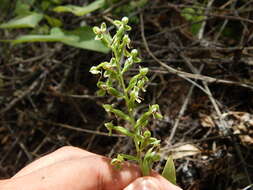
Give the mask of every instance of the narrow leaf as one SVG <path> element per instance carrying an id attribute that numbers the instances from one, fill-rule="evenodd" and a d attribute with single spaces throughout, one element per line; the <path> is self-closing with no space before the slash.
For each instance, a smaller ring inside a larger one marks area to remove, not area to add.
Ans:
<path id="1" fill-rule="evenodd" d="M 108 104 L 104 104 L 103 106 L 106 111 L 109 112 L 114 113 L 114 114 L 122 119 L 126 120 L 127 121 L 131 121 L 131 118 L 126 114 L 120 110 L 118 109 L 113 108 L 112 106 Z"/>
<path id="2" fill-rule="evenodd" d="M 76 29 L 72 31 L 66 31 L 64 32 L 68 35 L 75 35 L 79 37 L 79 41 L 65 41 L 65 44 L 75 47 L 85 49 L 91 50 L 103 53 L 107 53 L 109 52 L 109 48 L 107 47 L 100 41 L 95 40 L 95 35 L 92 30 L 92 28 L 88 26 L 84 26 Z"/>
<path id="3" fill-rule="evenodd" d="M 30 13 L 30 14 L 25 16 L 19 17 L 17 17 L 5 23 L 1 24 L 0 23 L 0 28 L 7 28 L 11 29 L 18 28 L 32 28 L 36 27 L 41 20 L 42 20 L 43 16 L 43 14 L 35 13 Z"/>
<path id="4" fill-rule="evenodd" d="M 141 115 L 139 119 L 137 121 L 135 126 L 134 127 L 135 129 L 139 127 L 145 127 L 146 124 L 147 126 L 147 122 L 145 121 L 148 121 L 152 113 L 150 110 Z"/>
<path id="5" fill-rule="evenodd" d="M 21 36 L 14 40 L 0 40 L 0 41 L 5 42 L 11 42 L 15 44 L 33 42 L 61 42 L 67 45 L 68 45 L 79 48 L 95 51 L 105 53 L 107 53 L 109 50 L 104 44 L 99 41 L 94 40 L 94 35 L 91 28 L 89 27 L 82 27 L 72 31 L 64 31 L 59 28 L 55 27 L 56 28 L 52 28 L 50 34 L 46 35 L 25 35 Z"/>
<path id="6" fill-rule="evenodd" d="M 15 40 L 9 40 L 9 41 L 14 43 L 14 44 L 30 42 L 63 42 L 63 43 L 67 41 L 78 41 L 79 39 L 79 37 L 72 35 L 66 36 L 60 28 L 52 28 L 49 35 L 24 35 L 19 37 Z"/>
<path id="7" fill-rule="evenodd" d="M 138 161 L 138 158 L 134 156 L 125 154 L 119 154 L 125 159 L 134 161 Z"/>
<path id="8" fill-rule="evenodd" d="M 113 126 L 113 130 L 114 130 L 122 134 L 127 136 L 132 137 L 135 135 L 132 133 L 127 129 L 123 127 L 119 126 Z"/>
<path id="9" fill-rule="evenodd" d="M 45 18 L 51 27 L 61 27 L 62 25 L 61 19 L 60 21 L 59 19 L 46 15 L 45 14 Z"/>
<path id="10" fill-rule="evenodd" d="M 165 166 L 162 173 L 162 176 L 166 178 L 167 180 L 176 185 L 176 173 L 174 163 L 172 157 L 173 156 L 169 156 L 168 158 Z"/>
<path id="11" fill-rule="evenodd" d="M 104 6 L 105 0 L 97 0 L 92 3 L 88 5 L 83 7 L 72 5 L 58 6 L 53 9 L 56 12 L 70 12 L 75 15 L 78 16 L 83 16 L 100 8 Z"/>

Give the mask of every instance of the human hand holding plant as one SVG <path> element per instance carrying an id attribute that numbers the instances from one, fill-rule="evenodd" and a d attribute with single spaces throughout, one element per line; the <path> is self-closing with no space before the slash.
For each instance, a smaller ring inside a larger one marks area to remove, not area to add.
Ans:
<path id="1" fill-rule="evenodd" d="M 140 172 L 138 167 L 128 163 L 124 163 L 121 170 L 115 170 L 110 163 L 110 159 L 75 147 L 65 146 L 33 162 L 21 170 L 10 179 L 0 181 L 0 190 L 36 190 L 40 189 L 47 190 L 121 190 L 139 190 L 148 189 L 157 190 L 161 189 L 166 190 L 181 190 L 169 182 L 161 176 L 152 172 L 152 176 L 144 177 L 140 177 Z"/>
<path id="2" fill-rule="evenodd" d="M 137 153 L 134 155 L 118 154 L 118 156 L 112 160 L 112 164 L 118 166 L 125 160 L 130 160 L 135 161 L 139 164 L 143 176 L 150 175 L 151 169 L 154 162 L 160 159 L 159 155 L 157 153 L 161 141 L 153 137 L 147 127 L 149 121 L 152 116 L 156 119 L 162 119 L 159 109 L 159 105 L 150 105 L 147 111 L 143 113 L 137 118 L 137 104 L 141 103 L 141 98 L 139 97 L 140 91 L 145 92 L 145 88 L 148 81 L 147 72 L 148 74 L 148 68 L 139 68 L 139 73 L 134 76 L 128 81 L 126 81 L 124 75 L 130 69 L 133 64 L 141 62 L 141 60 L 138 56 L 138 52 L 135 48 L 131 50 L 130 43 L 131 41 L 127 33 L 131 28 L 128 24 L 128 18 L 124 17 L 121 21 L 116 19 L 113 23 L 117 29 L 115 34 L 112 38 L 108 31 L 105 23 L 102 23 L 100 28 L 95 26 L 93 30 L 96 35 L 96 39 L 102 41 L 108 48 L 112 50 L 112 59 L 108 62 L 103 62 L 96 66 L 91 67 L 90 72 L 93 74 L 97 74 L 101 75 L 97 85 L 100 89 L 97 95 L 102 95 L 109 94 L 125 102 L 126 110 L 121 110 L 112 105 L 107 104 L 103 105 L 104 109 L 109 113 L 113 113 L 118 118 L 122 120 L 131 127 L 127 127 L 116 125 L 112 122 L 105 123 L 106 128 L 108 129 L 110 134 L 114 131 L 116 131 L 132 139 Z M 175 176 L 174 165 L 166 168 L 173 168 L 169 175 L 172 175 L 173 182 L 175 183 Z M 168 174 L 168 171 L 163 173 Z"/>

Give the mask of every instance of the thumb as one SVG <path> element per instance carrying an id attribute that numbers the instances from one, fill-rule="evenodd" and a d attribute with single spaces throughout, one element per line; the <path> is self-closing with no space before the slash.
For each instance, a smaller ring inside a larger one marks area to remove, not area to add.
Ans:
<path id="1" fill-rule="evenodd" d="M 164 179 L 160 176 L 150 177 L 152 176 L 144 176 L 146 177 L 142 177 L 138 178 L 135 180 L 125 188 L 123 189 L 126 190 L 148 190 L 146 189 L 155 190 L 181 190 L 179 187 L 172 184 L 166 180 Z"/>

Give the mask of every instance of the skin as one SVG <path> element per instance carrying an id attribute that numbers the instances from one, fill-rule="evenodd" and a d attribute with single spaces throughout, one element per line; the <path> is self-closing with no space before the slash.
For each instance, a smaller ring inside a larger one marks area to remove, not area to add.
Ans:
<path id="1" fill-rule="evenodd" d="M 0 189 L 11 190 L 150 190 L 180 190 L 180 188 L 170 183 L 161 176 L 153 172 L 151 176 L 141 177 L 140 171 L 138 167 L 132 164 L 126 162 L 120 170 L 115 169 L 110 163 L 108 158 L 77 148 L 68 146 L 59 149 L 54 152 L 43 157 L 33 162 L 21 170 L 10 179 L 0 181 Z"/>

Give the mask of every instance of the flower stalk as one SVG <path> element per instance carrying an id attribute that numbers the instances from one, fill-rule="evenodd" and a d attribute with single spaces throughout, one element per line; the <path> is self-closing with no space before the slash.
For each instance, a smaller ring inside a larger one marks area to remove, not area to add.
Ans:
<path id="1" fill-rule="evenodd" d="M 115 34 L 112 38 L 111 35 L 107 30 L 106 23 L 102 23 L 100 27 L 94 27 L 93 30 L 96 35 L 95 39 L 100 40 L 108 47 L 112 50 L 112 59 L 108 62 L 103 62 L 96 66 L 91 67 L 90 72 L 93 74 L 101 76 L 97 84 L 99 89 L 97 93 L 102 96 L 108 94 L 124 101 L 125 103 L 125 109 L 121 110 L 113 105 L 105 104 L 103 106 L 106 112 L 114 114 L 119 119 L 130 125 L 131 127 L 127 127 L 116 125 L 112 122 L 105 123 L 105 126 L 108 130 L 110 135 L 113 130 L 132 139 L 135 146 L 136 151 L 135 155 L 118 154 L 116 158 L 112 159 L 112 164 L 118 166 L 125 160 L 129 160 L 136 161 L 139 165 L 144 176 L 149 175 L 154 162 L 160 159 L 157 151 L 160 145 L 160 140 L 153 137 L 147 127 L 149 121 L 152 116 L 156 119 L 162 119 L 159 109 L 159 105 L 150 105 L 148 109 L 145 113 L 141 114 L 139 118 L 136 118 L 136 109 L 142 100 L 139 95 L 141 91 L 145 93 L 145 88 L 148 81 L 147 72 L 148 74 L 148 68 L 139 68 L 139 73 L 134 76 L 128 81 L 124 77 L 126 73 L 133 65 L 141 62 L 141 60 L 138 56 L 138 51 L 135 49 L 131 49 L 130 45 L 131 41 L 127 33 L 132 29 L 128 24 L 128 18 L 125 17 L 120 20 L 115 20 L 113 23 L 117 29 Z"/>

